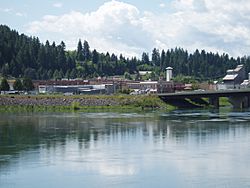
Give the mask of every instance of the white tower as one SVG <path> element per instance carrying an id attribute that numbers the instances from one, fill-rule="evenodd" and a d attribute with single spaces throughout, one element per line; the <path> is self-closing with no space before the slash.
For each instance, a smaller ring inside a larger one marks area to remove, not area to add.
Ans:
<path id="1" fill-rule="evenodd" d="M 172 78 L 172 72 L 173 68 L 171 67 L 167 67 L 166 70 L 166 81 L 169 82 Z"/>

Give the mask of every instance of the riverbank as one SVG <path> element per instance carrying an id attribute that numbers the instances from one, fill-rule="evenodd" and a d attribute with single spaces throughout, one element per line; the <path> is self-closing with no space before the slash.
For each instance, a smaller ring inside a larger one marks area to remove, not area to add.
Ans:
<path id="1" fill-rule="evenodd" d="M 24 96 L 22 95 L 5 95 L 0 97 L 0 111 L 11 111 L 15 110 L 20 111 L 59 111 L 80 110 L 101 109 L 105 109 L 109 110 L 112 109 L 116 110 L 125 109 L 136 109 L 140 110 L 147 109 L 166 109 L 170 110 L 175 108 L 174 107 L 167 105 L 156 96 L 152 95 L 153 96 L 140 96 L 118 95 L 107 96 L 105 95 L 77 95 L 73 96 L 53 95 Z"/>

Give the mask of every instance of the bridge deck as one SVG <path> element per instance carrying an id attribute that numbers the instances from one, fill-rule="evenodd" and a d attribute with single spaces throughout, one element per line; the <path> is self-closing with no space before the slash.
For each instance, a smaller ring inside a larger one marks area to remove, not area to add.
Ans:
<path id="1" fill-rule="evenodd" d="M 169 99 L 194 98 L 200 98 L 205 97 L 203 98 L 209 97 L 228 97 L 245 96 L 250 96 L 250 89 L 242 89 L 238 90 L 234 89 L 236 90 L 227 90 L 209 91 L 196 91 L 186 92 L 168 93 L 162 93 L 157 95 L 161 98 Z"/>

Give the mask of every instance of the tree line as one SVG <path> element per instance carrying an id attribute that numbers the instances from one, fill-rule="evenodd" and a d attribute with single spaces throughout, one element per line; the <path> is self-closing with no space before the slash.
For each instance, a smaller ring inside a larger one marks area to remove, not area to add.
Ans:
<path id="1" fill-rule="evenodd" d="M 17 91 L 30 91 L 34 89 L 34 86 L 32 80 L 29 78 L 25 78 L 22 80 L 18 78 L 14 81 L 13 85 L 13 89 Z M 6 78 L 3 78 L 0 83 L 0 91 L 8 91 L 10 90 L 10 86 Z"/>
<path id="2" fill-rule="evenodd" d="M 175 75 L 191 76 L 197 78 L 205 80 L 217 79 L 224 76 L 227 70 L 235 67 L 239 64 L 246 64 L 246 72 L 250 72 L 250 58 L 245 56 L 236 58 L 231 57 L 227 54 L 220 55 L 217 53 L 207 52 L 204 50 L 197 50 L 191 54 L 186 50 L 179 48 L 165 50 L 153 49 L 151 54 L 143 52 L 141 58 L 131 57 L 133 58 L 126 58 L 121 54 L 118 56 L 110 52 L 104 53 L 97 52 L 97 50 L 91 50 L 88 42 L 79 40 L 76 50 L 71 51 L 67 51 L 63 41 L 58 45 L 53 42 L 46 41 L 44 45 L 37 37 L 29 37 L 14 30 L 5 25 L 0 25 L 0 72 L 3 77 L 9 76 L 17 78 L 27 78 L 45 80 L 51 79 L 72 78 L 93 78 L 99 76 L 105 76 L 124 75 L 128 78 L 133 78 L 129 75 L 133 74 L 137 75 L 138 71 L 152 71 L 151 79 L 156 80 L 160 77 L 164 77 L 166 67 L 171 66 Z M 140 79 L 139 76 L 136 76 L 135 79 Z"/>

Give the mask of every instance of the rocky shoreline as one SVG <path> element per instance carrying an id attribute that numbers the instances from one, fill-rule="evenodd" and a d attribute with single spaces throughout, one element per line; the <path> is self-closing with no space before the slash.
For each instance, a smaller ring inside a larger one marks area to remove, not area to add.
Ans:
<path id="1" fill-rule="evenodd" d="M 70 106 L 74 103 L 78 103 L 81 106 L 116 106 L 121 105 L 119 101 L 118 100 L 114 100 L 110 98 L 80 98 L 82 97 L 76 98 L 77 97 L 72 98 L 66 97 L 34 97 L 26 96 L 28 97 L 12 96 L 0 96 L 0 106 L 18 106 L 16 105 L 25 106 Z"/>
<path id="2" fill-rule="evenodd" d="M 151 109 L 172 109 L 172 107 L 168 105 L 161 101 L 159 97 L 155 95 L 149 96 L 151 95 L 140 95 L 136 96 L 126 95 L 76 95 L 72 96 L 54 95 L 34 95 L 29 96 L 23 95 L 0 95 L 0 109 L 5 110 L 10 109 L 8 110 L 13 110 L 13 108 L 21 109 L 32 108 L 32 109 L 36 108 L 40 109 L 41 108 L 46 108 L 44 109 L 50 108 L 69 109 L 90 109 L 88 108 L 97 109 L 101 108 L 104 109 L 122 109 L 129 108 L 129 109 L 133 108 L 146 109 L 150 108 Z"/>

